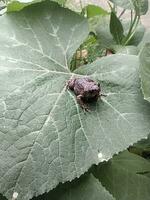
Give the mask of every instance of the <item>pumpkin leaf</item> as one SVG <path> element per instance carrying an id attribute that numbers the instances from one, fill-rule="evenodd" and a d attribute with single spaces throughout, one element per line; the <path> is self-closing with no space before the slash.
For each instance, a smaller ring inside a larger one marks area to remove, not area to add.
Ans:
<path id="1" fill-rule="evenodd" d="M 149 103 L 144 101 L 140 90 L 139 69 L 139 61 L 137 56 L 125 55 L 114 55 L 99 59 L 95 62 L 89 65 L 80 68 L 73 72 L 70 71 L 69 66 L 70 61 L 77 48 L 84 41 L 88 34 L 88 29 L 87 20 L 71 11 L 58 6 L 58 4 L 47 1 L 37 4 L 31 5 L 19 12 L 6 14 L 0 18 L 1 29 L 0 36 L 0 136 L 0 192 L 10 200 L 14 191 L 19 194 L 18 198 L 21 200 L 28 200 L 35 196 L 48 192 L 54 188 L 60 183 L 64 183 L 82 175 L 93 165 L 109 159 L 116 153 L 126 148 L 130 145 L 138 140 L 147 136 L 150 129 L 150 108 Z M 85 113 L 77 103 L 74 93 L 66 89 L 65 84 L 71 77 L 91 77 L 95 81 L 100 82 L 102 90 L 107 96 L 90 105 L 91 113 Z"/>

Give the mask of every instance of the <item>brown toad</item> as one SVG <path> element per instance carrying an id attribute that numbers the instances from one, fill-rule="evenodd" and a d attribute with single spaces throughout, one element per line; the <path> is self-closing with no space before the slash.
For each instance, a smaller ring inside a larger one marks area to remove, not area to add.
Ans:
<path id="1" fill-rule="evenodd" d="M 89 102 L 96 102 L 100 96 L 107 96 L 102 94 L 101 95 L 101 90 L 99 82 L 98 84 L 93 80 L 87 77 L 84 78 L 74 78 L 69 80 L 67 84 L 67 88 L 71 89 L 75 94 L 77 97 L 77 101 L 82 108 L 87 111 L 89 110 L 87 104 Z"/>

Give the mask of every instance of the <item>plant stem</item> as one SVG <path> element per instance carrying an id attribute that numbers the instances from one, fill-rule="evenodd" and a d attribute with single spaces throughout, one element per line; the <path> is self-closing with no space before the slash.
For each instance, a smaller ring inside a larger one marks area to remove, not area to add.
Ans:
<path id="1" fill-rule="evenodd" d="M 80 0 L 80 4 L 81 14 L 85 14 L 83 13 L 81 12 L 85 12 L 83 10 L 82 0 Z"/>
<path id="2" fill-rule="evenodd" d="M 133 22 L 133 10 L 131 10 L 131 25 Z"/>
<path id="3" fill-rule="evenodd" d="M 123 10 L 118 17 L 120 19 L 123 14 L 125 13 L 126 9 L 123 9 Z"/>
<path id="4" fill-rule="evenodd" d="M 135 19 L 132 24 L 132 27 L 130 31 L 127 36 L 125 43 L 126 46 L 131 39 L 135 33 L 137 27 L 140 19 L 140 18 L 141 17 L 136 15 Z M 134 28 L 134 29 L 133 30 L 133 28 Z"/>
<path id="5" fill-rule="evenodd" d="M 132 21 L 134 22 L 131 23 L 129 31 L 128 30 L 127 38 L 131 36 L 130 35 L 135 24 L 137 19 L 137 15 L 135 13 L 134 19 Z"/>
<path id="6" fill-rule="evenodd" d="M 133 17 L 133 11 L 131 11 L 131 21 L 129 30 L 127 36 L 125 38 L 124 45 L 127 45 L 128 43 L 131 39 L 135 33 L 136 29 L 140 19 L 140 17 L 136 11 L 135 13 L 134 20 Z"/>

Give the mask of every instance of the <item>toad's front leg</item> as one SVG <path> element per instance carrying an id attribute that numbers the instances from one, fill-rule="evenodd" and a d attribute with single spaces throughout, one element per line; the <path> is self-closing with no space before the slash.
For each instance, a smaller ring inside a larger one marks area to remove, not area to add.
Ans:
<path id="1" fill-rule="evenodd" d="M 76 79 L 71 79 L 67 81 L 66 84 L 66 89 L 74 90 L 74 87 Z"/>
<path id="2" fill-rule="evenodd" d="M 77 101 L 78 103 L 84 111 L 90 111 L 88 107 L 84 102 L 82 99 L 83 96 L 82 95 L 78 95 L 77 97 Z"/>

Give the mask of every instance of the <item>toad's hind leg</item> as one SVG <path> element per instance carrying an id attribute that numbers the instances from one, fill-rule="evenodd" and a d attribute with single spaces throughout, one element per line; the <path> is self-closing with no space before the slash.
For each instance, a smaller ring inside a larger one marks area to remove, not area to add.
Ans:
<path id="1" fill-rule="evenodd" d="M 88 107 L 84 102 L 82 99 L 83 96 L 82 95 L 78 95 L 77 97 L 77 101 L 78 103 L 84 111 L 90 111 Z"/>

